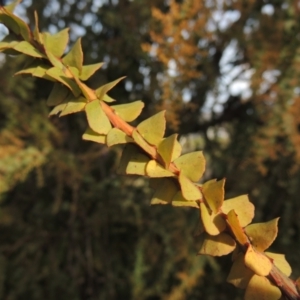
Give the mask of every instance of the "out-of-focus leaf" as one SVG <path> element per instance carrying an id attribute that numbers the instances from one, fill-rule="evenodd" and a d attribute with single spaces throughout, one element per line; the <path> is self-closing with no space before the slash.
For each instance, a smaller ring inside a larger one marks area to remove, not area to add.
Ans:
<path id="1" fill-rule="evenodd" d="M 41 32 L 40 34 L 39 27 L 39 21 L 37 12 L 35 10 L 34 14 L 35 22 L 35 27 L 33 31 L 33 34 L 34 38 L 38 43 L 43 44 L 43 36 Z"/>
<path id="2" fill-rule="evenodd" d="M 12 13 L 13 13 L 13 10 L 14 12 L 16 6 L 21 3 L 22 0 L 15 0 L 13 1 L 9 4 L 4 6 L 6 10 Z"/>
<path id="3" fill-rule="evenodd" d="M 229 274 L 226 281 L 232 284 L 236 287 L 238 288 L 245 289 L 247 286 L 254 273 L 253 271 L 245 266 L 244 259 L 244 255 L 243 253 L 239 253 L 234 261 Z"/>
<path id="4" fill-rule="evenodd" d="M 55 106 L 49 114 L 49 116 L 56 115 L 62 111 L 67 106 L 67 102 L 65 101 Z"/>
<path id="5" fill-rule="evenodd" d="M 87 128 L 87 129 L 83 135 L 82 138 L 84 140 L 91 141 L 102 144 L 106 144 L 106 135 L 100 134 L 99 134 L 91 129 L 92 128 Z"/>
<path id="6" fill-rule="evenodd" d="M 60 83 L 55 82 L 53 87 L 48 97 L 47 101 L 47 105 L 49 106 L 53 106 L 57 105 L 63 101 L 68 96 L 70 92 L 69 89 Z"/>
<path id="7" fill-rule="evenodd" d="M 24 39 L 24 40 L 29 42 L 31 40 L 31 36 L 29 26 L 21 19 L 15 15 L 8 9 L 7 11 L 6 7 L 0 7 L 0 22 L 2 23 L 15 33 L 17 35 L 21 35 Z"/>
<path id="8" fill-rule="evenodd" d="M 172 179 L 166 178 L 159 178 L 161 179 L 156 179 L 155 182 L 152 178 L 150 182 L 154 182 L 156 183 L 153 188 L 155 189 L 155 191 L 153 196 L 151 200 L 151 205 L 162 204 L 169 204 L 171 203 L 174 196 L 177 192 L 178 191 L 178 187 Z"/>
<path id="9" fill-rule="evenodd" d="M 120 163 L 118 169 L 118 173 L 123 174 L 141 175 L 145 176 L 146 174 L 146 166 L 150 159 L 139 150 L 140 149 L 135 146 L 130 144 L 127 144 L 124 149 L 122 155 Z"/>

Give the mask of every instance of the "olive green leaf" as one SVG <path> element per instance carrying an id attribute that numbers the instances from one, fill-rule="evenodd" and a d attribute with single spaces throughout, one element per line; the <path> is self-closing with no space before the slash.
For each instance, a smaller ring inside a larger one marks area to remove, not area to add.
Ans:
<path id="1" fill-rule="evenodd" d="M 53 87 L 48 97 L 46 104 L 49 106 L 54 106 L 59 104 L 71 93 L 68 88 L 63 85 L 59 82 L 55 82 Z"/>
<path id="2" fill-rule="evenodd" d="M 149 161 L 149 157 L 142 153 L 141 153 L 140 149 L 135 146 L 136 145 L 127 144 L 123 150 L 121 160 L 118 169 L 118 173 L 123 174 L 144 175 L 146 175 L 146 166 Z"/>

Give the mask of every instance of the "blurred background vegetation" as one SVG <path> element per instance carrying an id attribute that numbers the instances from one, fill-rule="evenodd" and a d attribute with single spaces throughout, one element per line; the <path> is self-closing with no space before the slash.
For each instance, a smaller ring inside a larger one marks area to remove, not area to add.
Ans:
<path id="1" fill-rule="evenodd" d="M 88 83 L 94 87 L 125 75 L 126 79 L 109 94 L 120 102 L 128 102 L 141 99 L 146 103 L 142 119 L 162 109 L 167 109 L 168 133 L 179 132 L 182 145 L 186 151 L 203 149 L 208 163 L 205 179 L 227 177 L 226 192 L 227 198 L 248 193 L 256 208 L 255 221 L 265 221 L 280 216 L 279 236 L 271 251 L 285 253 L 293 269 L 293 278 L 300 276 L 300 84 L 300 2 L 292 0 L 208 0 L 204 1 L 194 0 L 24 0 L 17 10 L 18 14 L 33 25 L 33 10 L 39 11 L 40 28 L 54 33 L 66 27 L 71 28 L 71 44 L 81 35 L 86 63 L 104 61 L 105 65 Z M 51 89 L 51 83 L 30 78 L 12 76 L 23 64 L 23 56 L 13 57 L 0 55 L 0 299 L 14 300 L 117 299 L 161 300 L 202 299 L 242 299 L 242 293 L 225 282 L 231 263 L 230 257 L 214 258 L 196 256 L 199 244 L 195 232 L 199 216 L 196 210 L 161 206 L 149 207 L 151 191 L 145 178 L 117 176 L 115 170 L 121 152 L 120 148 L 108 149 L 104 146 L 80 140 L 86 126 L 85 116 L 81 114 L 49 119 L 45 101 Z M 8 31 L 1 26 L 0 33 L 2 38 Z"/>

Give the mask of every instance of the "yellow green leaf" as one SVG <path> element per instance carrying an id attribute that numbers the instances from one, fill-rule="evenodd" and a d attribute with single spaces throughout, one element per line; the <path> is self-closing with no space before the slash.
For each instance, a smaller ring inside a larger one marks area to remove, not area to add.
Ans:
<path id="1" fill-rule="evenodd" d="M 150 151 L 152 146 L 149 144 L 147 142 L 135 128 L 132 133 L 132 137 L 136 144 L 140 146 L 143 150 L 147 152 Z"/>
<path id="2" fill-rule="evenodd" d="M 24 67 L 24 69 L 19 71 L 20 72 L 15 73 L 15 75 L 31 74 L 33 76 L 50 80 L 55 82 L 56 80 L 51 77 L 47 75 L 46 76 L 46 71 L 51 68 L 49 65 L 44 64 L 39 61 L 34 59 L 31 63 Z"/>
<path id="3" fill-rule="evenodd" d="M 254 216 L 254 206 L 249 200 L 248 195 L 243 195 L 230 199 L 224 201 L 222 206 L 221 208 L 223 212 L 223 213 L 227 214 L 230 210 L 234 209 L 234 210 L 238 216 L 240 224 L 243 227 L 247 226 L 252 220 Z"/>
<path id="4" fill-rule="evenodd" d="M 67 77 L 63 71 L 63 70 L 57 67 L 52 67 L 46 71 L 46 74 L 54 79 L 55 79 L 60 82 L 66 86 L 71 90 L 75 97 L 77 97 L 80 95 L 81 91 L 79 87 L 77 85 L 72 79 Z"/>
<path id="5" fill-rule="evenodd" d="M 60 114 L 60 117 L 63 116 L 81 111 L 83 111 L 86 105 L 87 101 L 84 97 L 77 97 L 79 98 L 74 98 L 70 100 L 68 100 L 67 106 L 64 108 Z"/>
<path id="6" fill-rule="evenodd" d="M 172 201 L 172 206 L 177 207 L 190 207 L 199 209 L 199 206 L 197 202 L 195 201 L 190 201 L 187 200 L 183 201 Z"/>
<path id="7" fill-rule="evenodd" d="M 227 222 L 237 240 L 241 245 L 245 245 L 249 243 L 249 241 L 247 237 L 244 232 L 243 228 L 241 226 L 237 215 L 233 209 L 229 211 L 229 212 L 227 215 Z"/>
<path id="8" fill-rule="evenodd" d="M 103 100 L 104 95 L 122 80 L 126 77 L 125 76 L 120 78 L 119 78 L 102 86 L 97 89 L 96 90 L 95 92 L 99 100 Z"/>
<path id="9" fill-rule="evenodd" d="M 204 172 L 205 168 L 205 160 L 202 151 L 196 151 L 198 152 L 193 152 L 185 154 L 181 156 L 174 160 L 174 163 L 181 172 L 182 173 L 187 177 L 194 182 L 198 181 L 202 176 Z"/>
<path id="10" fill-rule="evenodd" d="M 106 94 L 105 94 L 102 99 L 102 101 L 108 102 L 109 103 L 117 101 L 116 100 L 112 98 Z"/>
<path id="11" fill-rule="evenodd" d="M 5 53 L 7 52 L 6 50 L 12 51 L 12 54 L 20 54 L 20 53 L 13 49 L 19 42 L 19 41 L 14 40 L 12 36 L 9 35 L 4 38 L 4 39 L 0 41 L 0 51 Z M 8 54 L 10 54 L 9 52 Z"/>
<path id="12" fill-rule="evenodd" d="M 141 101 L 136 101 L 127 104 L 123 104 L 115 105 L 111 106 L 114 110 L 117 115 L 127 122 L 130 122 L 136 119 L 140 114 L 144 106 L 144 103 Z"/>
<path id="13" fill-rule="evenodd" d="M 244 255 L 243 253 L 239 253 L 234 261 L 229 274 L 226 281 L 232 284 L 236 287 L 238 288 L 245 289 L 247 286 L 250 280 L 255 273 L 250 269 L 245 266 L 244 259 Z"/>
<path id="14" fill-rule="evenodd" d="M 174 196 L 177 192 L 178 191 L 178 187 L 174 181 L 170 179 L 166 178 L 159 178 L 161 179 L 151 180 L 152 183 L 155 182 L 154 187 L 155 191 L 153 196 L 151 200 L 151 205 L 162 204 L 169 204 L 171 203 Z"/>
<path id="15" fill-rule="evenodd" d="M 30 30 L 28 25 L 21 19 L 12 13 L 11 11 L 4 8 L 0 7 L 0 23 L 4 24 L 6 26 L 11 30 L 17 35 L 21 35 L 24 39 L 26 41 L 30 41 L 31 39 Z"/>
<path id="16" fill-rule="evenodd" d="M 124 144 L 128 143 L 133 142 L 133 139 L 125 134 L 125 133 L 117 128 L 113 128 L 108 132 L 107 137 L 107 146 L 110 147 L 117 144 Z"/>
<path id="17" fill-rule="evenodd" d="M 274 241 L 277 236 L 278 230 L 278 222 L 279 218 L 277 218 L 270 221 L 263 223 L 259 223 L 251 224 L 245 228 L 245 232 L 249 237 L 252 245 L 259 251 L 264 251 L 270 247 L 270 246 Z"/>
<path id="18" fill-rule="evenodd" d="M 172 161 L 180 156 L 181 152 L 181 146 L 177 139 L 178 135 L 179 134 L 174 134 L 164 139 L 159 143 L 158 148 L 158 153 L 160 154 L 164 161 L 166 166 L 168 167 Z"/>
<path id="19" fill-rule="evenodd" d="M 249 245 L 246 252 L 244 259 L 245 265 L 249 268 L 256 274 L 260 276 L 267 276 L 270 272 L 272 267 L 272 263 L 268 257 L 267 257 L 262 253 L 255 250 L 256 249 L 251 246 L 253 245 Z"/>
<path id="20" fill-rule="evenodd" d="M 39 30 L 39 26 L 38 15 L 36 11 L 34 11 L 35 25 L 35 29 L 34 27 L 33 34 L 34 38 L 39 44 L 43 44 L 43 40 L 42 35 Z"/>
<path id="21" fill-rule="evenodd" d="M 147 165 L 146 168 L 146 172 L 147 176 L 154 178 L 163 177 L 170 177 L 174 176 L 174 174 L 168 170 L 167 170 L 164 168 L 158 163 L 154 160 L 150 160 Z"/>
<path id="22" fill-rule="evenodd" d="M 34 71 L 32 72 L 32 76 L 39 77 L 39 78 L 43 78 L 50 81 L 56 82 L 56 80 L 52 77 L 48 75 L 47 74 L 46 72 L 48 71 L 49 67 L 44 65 L 39 65 L 41 66 L 36 67 Z M 18 74 L 20 73 L 19 71 Z"/>
<path id="23" fill-rule="evenodd" d="M 15 49 L 15 50 L 30 56 L 39 58 L 43 58 L 44 56 L 41 52 L 31 45 L 29 42 L 25 41 L 22 41 L 18 43 L 12 48 Z"/>
<path id="24" fill-rule="evenodd" d="M 201 202 L 200 204 L 200 208 L 201 218 L 203 224 L 206 232 L 210 235 L 214 236 L 219 234 L 223 231 L 224 231 L 226 227 L 226 223 L 220 214 L 215 214 L 209 211 L 205 203 Z"/>
<path id="25" fill-rule="evenodd" d="M 79 78 L 84 81 L 85 81 L 91 77 L 94 73 L 102 67 L 104 63 L 94 63 L 96 64 L 86 65 L 82 66 L 82 69 Z"/>
<path id="26" fill-rule="evenodd" d="M 222 205 L 224 200 L 224 191 L 225 179 L 223 179 L 219 181 L 213 180 L 211 180 L 203 184 L 202 190 L 206 201 L 211 209 L 216 213 L 218 212 Z"/>
<path id="27" fill-rule="evenodd" d="M 287 276 L 290 276 L 292 272 L 291 265 L 290 267 L 289 263 L 286 261 L 285 256 L 286 255 L 280 254 L 269 252 L 265 252 L 266 255 L 273 260 L 273 264 L 281 271 Z"/>
<path id="28" fill-rule="evenodd" d="M 13 1 L 9 4 L 4 6 L 5 9 L 10 12 L 11 12 L 12 14 L 15 9 L 15 7 L 23 0 L 16 0 L 14 1 Z"/>
<path id="29" fill-rule="evenodd" d="M 92 130 L 100 134 L 108 134 L 112 127 L 110 122 L 108 118 L 102 109 L 99 101 L 95 100 L 88 103 L 86 105 L 85 109 L 89 125 Z"/>
<path id="30" fill-rule="evenodd" d="M 74 44 L 70 51 L 64 56 L 62 60 L 63 62 L 66 66 L 74 67 L 78 69 L 80 74 L 82 72 L 83 58 L 83 54 L 81 44 L 81 38 L 79 38 Z"/>
<path id="31" fill-rule="evenodd" d="M 65 86 L 60 83 L 55 82 L 53 87 L 48 97 L 47 101 L 47 105 L 50 106 L 54 106 L 59 104 L 65 99 L 66 99 L 70 92 Z"/>
<path id="32" fill-rule="evenodd" d="M 69 28 L 67 28 L 60 31 L 53 35 L 47 32 L 42 33 L 44 45 L 47 51 L 51 53 L 54 57 L 59 58 L 63 55 L 69 40 Z"/>
<path id="33" fill-rule="evenodd" d="M 181 172 L 179 176 L 179 181 L 181 188 L 182 193 L 185 199 L 188 200 L 198 200 L 202 199 L 202 195 L 198 187 L 194 185 L 194 183 L 183 174 Z"/>
<path id="34" fill-rule="evenodd" d="M 161 142 L 165 132 L 166 121 L 165 118 L 165 111 L 162 111 L 147 119 L 140 123 L 137 127 L 138 132 L 141 134 L 144 139 L 152 145 L 157 145 Z"/>
<path id="35" fill-rule="evenodd" d="M 150 159 L 144 154 L 140 152 L 139 148 L 133 145 L 127 144 L 124 149 L 122 155 L 120 163 L 118 168 L 118 172 L 122 174 L 144 175 L 146 175 L 146 166 L 148 162 Z"/>
<path id="36" fill-rule="evenodd" d="M 235 249 L 236 245 L 235 241 L 227 234 L 223 232 L 215 236 L 208 235 L 207 233 L 204 233 L 204 239 L 199 252 L 198 253 L 198 254 L 214 256 L 221 256 L 226 255 L 230 253 Z"/>
<path id="37" fill-rule="evenodd" d="M 172 200 L 172 205 L 178 207 L 191 207 L 199 209 L 199 205 L 196 201 L 192 201 L 186 200 L 183 196 L 181 191 L 178 191 L 175 195 Z"/>
<path id="38" fill-rule="evenodd" d="M 247 300 L 277 300 L 281 299 L 281 292 L 279 288 L 270 283 L 270 281 L 265 277 L 254 275 L 250 280 L 246 290 L 244 299 Z"/>
<path id="39" fill-rule="evenodd" d="M 67 106 L 67 102 L 65 101 L 61 103 L 54 107 L 52 110 L 49 114 L 49 116 L 55 115 L 59 113 Z"/>
<path id="40" fill-rule="evenodd" d="M 87 129 L 83 135 L 82 138 L 84 140 L 91 141 L 102 144 L 106 144 L 106 135 L 100 134 L 99 134 L 91 129 L 92 128 L 87 128 Z"/>

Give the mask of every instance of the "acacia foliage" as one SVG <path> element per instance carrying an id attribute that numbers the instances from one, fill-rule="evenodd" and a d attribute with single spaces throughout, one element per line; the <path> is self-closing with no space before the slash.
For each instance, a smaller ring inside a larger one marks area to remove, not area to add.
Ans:
<path id="1" fill-rule="evenodd" d="M 296 285 L 288 277 L 292 270 L 283 255 L 266 252 L 277 236 L 277 219 L 264 223 L 250 224 L 254 216 L 254 207 L 245 196 L 225 200 L 224 191 L 225 180 L 211 180 L 201 184 L 197 184 L 205 170 L 205 160 L 201 151 L 181 155 L 181 148 L 176 134 L 164 138 L 166 125 L 164 110 L 133 127 L 128 122 L 134 121 L 140 114 L 144 104 L 140 100 L 129 104 L 111 105 L 115 100 L 107 94 L 123 77 L 92 90 L 84 82 L 101 67 L 102 63 L 84 65 L 80 38 L 73 46 L 69 52 L 65 54 L 65 50 L 68 43 L 68 28 L 53 35 L 39 31 L 37 14 L 35 14 L 35 27 L 32 32 L 26 23 L 12 13 L 16 2 L 6 7 L 1 7 L 0 21 L 12 31 L 0 44 L 0 50 L 5 53 L 14 54 L 23 53 L 29 57 L 28 64 L 16 74 L 27 74 L 55 82 L 47 102 L 48 106 L 54 106 L 50 114 L 66 115 L 85 111 L 89 127 L 83 135 L 83 139 L 112 146 L 119 144 L 125 144 L 118 170 L 121 174 L 146 176 L 151 178 L 150 183 L 155 192 L 150 203 L 192 207 L 200 211 L 202 243 L 199 253 L 214 256 L 221 256 L 233 252 L 233 265 L 227 280 L 239 288 L 246 288 L 245 299 L 278 299 L 286 297 L 293 299 L 300 299 Z"/>

